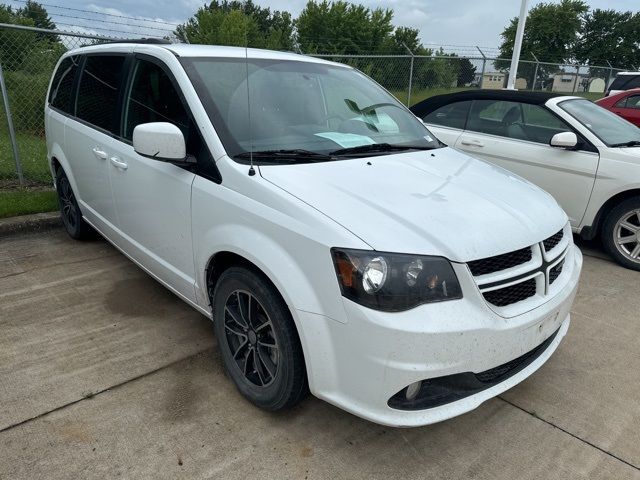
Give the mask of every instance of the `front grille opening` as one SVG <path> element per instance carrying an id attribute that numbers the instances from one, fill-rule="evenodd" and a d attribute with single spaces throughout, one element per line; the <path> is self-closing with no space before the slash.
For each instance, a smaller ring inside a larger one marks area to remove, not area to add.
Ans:
<path id="1" fill-rule="evenodd" d="M 422 410 L 441 406 L 467 397 L 492 387 L 506 380 L 524 369 L 536 360 L 550 345 L 558 333 L 559 329 L 542 343 L 523 355 L 506 363 L 479 373 L 466 372 L 428 379 L 422 381 L 418 392 L 409 394 L 407 390 L 411 385 L 402 389 L 388 400 L 388 407 L 400 410 Z"/>
<path id="2" fill-rule="evenodd" d="M 527 299 L 535 295 L 537 290 L 535 277 L 528 280 L 503 288 L 483 293 L 484 298 L 490 303 L 496 306 L 501 307 L 508 306 Z"/>
<path id="3" fill-rule="evenodd" d="M 564 235 L 564 231 L 560 229 L 560 231 L 543 241 L 544 248 L 546 252 L 548 252 L 557 246 L 562 240 Z"/>
<path id="4" fill-rule="evenodd" d="M 560 275 L 562 272 L 565 260 L 563 259 L 549 271 L 549 284 L 553 284 Z"/>
<path id="5" fill-rule="evenodd" d="M 532 250 L 530 246 L 522 249 L 499 255 L 469 262 L 468 265 L 473 275 L 478 276 L 496 272 L 517 266 L 529 262 L 532 258 Z"/>

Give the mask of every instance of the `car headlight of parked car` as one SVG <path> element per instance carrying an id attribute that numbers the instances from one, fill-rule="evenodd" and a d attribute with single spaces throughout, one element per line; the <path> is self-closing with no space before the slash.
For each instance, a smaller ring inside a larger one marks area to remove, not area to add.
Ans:
<path id="1" fill-rule="evenodd" d="M 461 287 L 449 261 L 441 257 L 402 254 L 350 249 L 332 248 L 331 252 L 342 295 L 359 304 L 377 310 L 392 312 L 404 311 L 422 304 L 463 298 Z"/>

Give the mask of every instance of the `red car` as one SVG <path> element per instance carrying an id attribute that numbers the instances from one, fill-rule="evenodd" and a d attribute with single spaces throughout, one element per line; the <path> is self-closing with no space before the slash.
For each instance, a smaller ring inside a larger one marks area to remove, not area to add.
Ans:
<path id="1" fill-rule="evenodd" d="M 602 107 L 615 113 L 623 118 L 639 127 L 640 127 L 640 88 L 639 88 L 629 90 L 597 100 L 595 103 Z"/>

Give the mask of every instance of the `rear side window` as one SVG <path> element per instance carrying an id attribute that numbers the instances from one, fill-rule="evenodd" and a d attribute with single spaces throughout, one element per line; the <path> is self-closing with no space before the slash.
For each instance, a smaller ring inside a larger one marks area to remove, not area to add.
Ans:
<path id="1" fill-rule="evenodd" d="M 462 101 L 446 105 L 443 106 L 426 115 L 423 119 L 426 123 L 459 129 L 464 129 L 468 113 L 471 105 L 471 101 Z"/>
<path id="2" fill-rule="evenodd" d="M 185 139 L 189 138 L 188 132 L 190 121 L 186 110 L 171 80 L 162 68 L 155 64 L 144 60 L 138 60 L 134 68 L 133 78 L 129 95 L 125 105 L 124 128 L 124 138 L 132 140 L 133 130 L 137 125 L 150 122 L 169 122 L 182 129 Z"/>
<path id="3" fill-rule="evenodd" d="M 124 56 L 101 55 L 87 56 L 80 82 L 77 99 L 76 116 L 96 126 L 112 133 L 118 133 L 117 108 L 119 89 L 125 60 Z"/>
<path id="4" fill-rule="evenodd" d="M 625 89 L 629 89 L 636 88 L 640 87 L 640 75 L 638 75 L 632 77 L 629 82 L 625 84 Z"/>
<path id="5" fill-rule="evenodd" d="M 49 98 L 50 105 L 66 113 L 73 113 L 73 108 L 72 102 L 73 100 L 72 90 L 73 84 L 78 68 L 79 57 L 74 56 L 63 59 L 54 75 L 52 82 Z"/>
<path id="6" fill-rule="evenodd" d="M 610 87 L 611 90 L 625 90 L 636 87 L 640 85 L 640 75 L 617 75 Z"/>
<path id="7" fill-rule="evenodd" d="M 640 109 L 640 95 L 632 95 L 621 101 L 616 104 L 616 107 L 629 108 Z"/>

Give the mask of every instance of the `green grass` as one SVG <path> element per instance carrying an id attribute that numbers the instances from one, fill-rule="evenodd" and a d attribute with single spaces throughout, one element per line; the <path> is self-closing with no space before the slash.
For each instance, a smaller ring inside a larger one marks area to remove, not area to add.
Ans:
<path id="1" fill-rule="evenodd" d="M 55 190 L 41 190 L 19 189 L 10 191 L 0 191 L 0 218 L 36 213 L 54 211 L 58 209 L 56 194 Z"/>
<path id="2" fill-rule="evenodd" d="M 52 180 L 50 172 L 47 164 L 46 147 L 44 136 L 28 133 L 19 132 L 16 136 L 18 147 L 24 178 L 30 183 L 51 184 Z M 17 179 L 15 164 L 12 147 L 6 126 L 7 125 L 0 122 L 0 180 L 13 179 Z"/>

